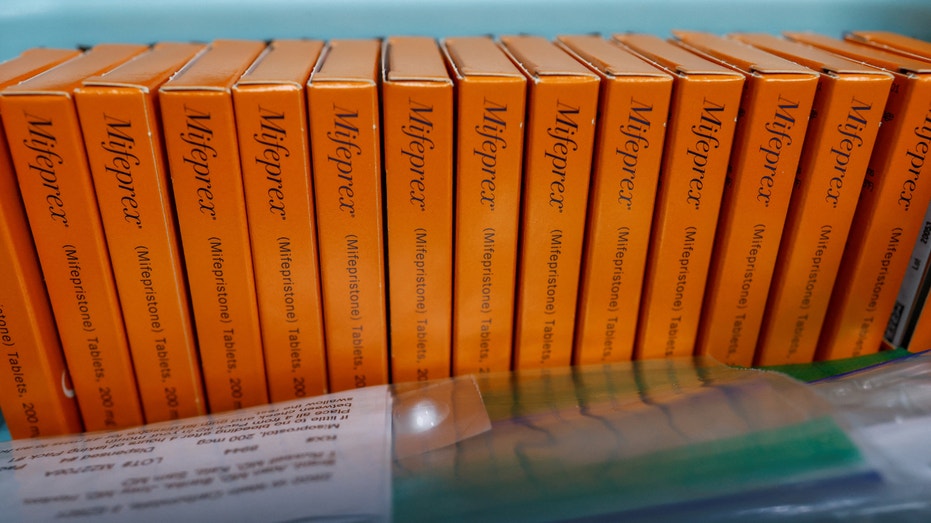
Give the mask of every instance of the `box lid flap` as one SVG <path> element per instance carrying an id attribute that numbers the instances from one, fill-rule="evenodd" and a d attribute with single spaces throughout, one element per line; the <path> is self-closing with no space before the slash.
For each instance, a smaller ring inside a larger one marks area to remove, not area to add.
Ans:
<path id="1" fill-rule="evenodd" d="M 263 42 L 247 40 L 216 40 L 210 44 L 209 48 L 192 61 L 160 89 L 164 91 L 193 90 L 222 91 L 230 89 L 266 46 Z"/>
<path id="2" fill-rule="evenodd" d="M 385 45 L 385 72 L 386 80 L 391 81 L 451 82 L 436 40 L 430 37 L 403 36 L 389 38 Z"/>
<path id="3" fill-rule="evenodd" d="M 378 69 L 382 42 L 376 39 L 341 39 L 330 41 L 325 49 L 310 79 L 311 84 L 322 82 L 361 82 L 375 84 L 378 78 Z"/>
<path id="4" fill-rule="evenodd" d="M 83 81 L 83 87 L 127 87 L 136 88 L 146 92 L 156 89 L 178 71 L 199 52 L 206 48 L 205 44 L 185 43 L 169 43 L 159 43 L 148 51 L 121 65 L 101 75 L 89 77 Z"/>
<path id="5" fill-rule="evenodd" d="M 314 67 L 323 47 L 323 42 L 319 40 L 277 40 L 270 43 L 266 49 L 238 81 L 236 85 L 263 85 L 274 84 L 293 85 L 300 88 L 306 83 Z"/>
<path id="6" fill-rule="evenodd" d="M 814 70 L 776 55 L 737 40 L 725 38 L 703 32 L 681 31 L 673 31 L 674 36 L 686 45 L 748 73 L 776 74 L 780 73 L 793 74 L 812 74 Z"/>
<path id="7" fill-rule="evenodd" d="M 489 37 L 462 37 L 460 38 L 447 38 L 444 42 L 444 46 L 456 70 L 463 76 L 486 76 L 517 77 L 524 79 L 523 75 L 509 59 L 503 50 Z"/>
<path id="8" fill-rule="evenodd" d="M 593 68 L 608 76 L 622 77 L 627 76 L 647 76 L 663 78 L 669 78 L 669 75 L 632 53 L 628 50 L 610 42 L 599 36 L 591 35 L 566 35 L 558 37 L 560 44 L 567 47 Z"/>
<path id="9" fill-rule="evenodd" d="M 598 78 L 593 73 L 566 52 L 545 38 L 537 36 L 521 36 L 508 36 L 502 37 L 502 42 L 518 63 L 533 77 L 554 76 L 573 76 Z"/>
<path id="10" fill-rule="evenodd" d="M 80 86 L 82 81 L 87 77 L 101 74 L 123 63 L 135 56 L 146 51 L 149 46 L 132 44 L 101 44 L 94 47 L 82 55 L 75 58 L 45 72 L 4 90 L 4 94 L 53 94 L 71 96 L 74 90 Z"/>

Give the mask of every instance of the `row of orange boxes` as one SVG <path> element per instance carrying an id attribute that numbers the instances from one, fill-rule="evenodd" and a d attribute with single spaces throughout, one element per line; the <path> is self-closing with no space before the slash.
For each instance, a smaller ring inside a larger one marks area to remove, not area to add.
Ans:
<path id="1" fill-rule="evenodd" d="M 33 50 L 0 66 L 0 115 L 3 121 L 2 259 L 17 277 L 0 285 L 0 316 L 10 364 L 0 384 L 2 407 L 15 437 L 132 426 L 364 386 L 482 372 L 708 354 L 732 365 L 768 365 L 853 356 L 879 349 L 931 197 L 920 176 L 931 137 L 931 56 L 924 43 L 885 33 L 854 33 L 847 42 L 813 34 L 717 36 L 681 30 L 670 41 L 652 35 L 566 36 L 553 41 L 532 36 L 344 40 L 218 41 L 209 44 L 101 44 L 86 52 Z"/>

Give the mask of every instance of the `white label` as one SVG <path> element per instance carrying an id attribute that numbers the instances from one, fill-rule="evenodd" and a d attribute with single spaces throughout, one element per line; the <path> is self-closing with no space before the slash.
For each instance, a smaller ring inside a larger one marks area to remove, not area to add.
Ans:
<path id="1" fill-rule="evenodd" d="M 386 385 L 209 416 L 150 425 L 122 431 L 0 443 L 0 516 L 5 521 L 153 521 L 175 523 L 186 521 L 291 521 L 308 518 L 336 521 L 389 521 L 391 514 L 390 453 L 390 396 Z"/>

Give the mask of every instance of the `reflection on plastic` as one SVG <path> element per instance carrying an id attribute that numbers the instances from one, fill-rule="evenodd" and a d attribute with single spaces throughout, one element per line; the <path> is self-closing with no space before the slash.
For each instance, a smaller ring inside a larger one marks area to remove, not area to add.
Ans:
<path id="1" fill-rule="evenodd" d="M 814 385 L 815 389 L 847 416 L 854 418 L 858 425 L 870 425 L 899 419 L 931 416 L 931 352 L 926 352 L 846 375 L 824 380 Z"/>
<path id="2" fill-rule="evenodd" d="M 928 495 L 931 490 L 931 447 L 927 442 L 931 429 L 931 351 L 887 363 L 855 373 L 826 380 L 816 384 L 814 388 L 833 404 L 855 439 L 864 449 L 876 467 L 889 482 L 912 486 L 923 485 L 923 508 L 931 513 L 931 500 Z"/>
<path id="3" fill-rule="evenodd" d="M 805 385 L 775 373 L 731 369 L 709 360 L 647 360 L 607 366 L 578 367 L 475 377 L 491 422 L 491 430 L 449 445 L 413 453 L 399 453 L 396 440 L 394 468 L 394 517 L 400 521 L 551 521 L 585 519 L 653 521 L 675 504 L 701 503 L 778 486 L 786 482 L 819 481 L 866 471 L 858 450 L 831 417 L 830 405 Z M 395 409 L 395 436 L 400 435 L 398 413 Z M 417 410 L 412 400 L 406 408 Z"/>
<path id="4" fill-rule="evenodd" d="M 491 424 L 478 388 L 472 376 L 467 376 L 420 384 L 401 384 L 394 387 L 393 417 L 392 424 L 395 458 L 404 458 L 454 444 L 462 440 L 490 430 Z"/>
<path id="5" fill-rule="evenodd" d="M 416 434 L 428 431 L 435 428 L 446 419 L 449 414 L 449 410 L 447 406 L 439 404 L 428 398 L 416 400 L 414 404 L 397 413 L 394 421 L 396 434 Z"/>

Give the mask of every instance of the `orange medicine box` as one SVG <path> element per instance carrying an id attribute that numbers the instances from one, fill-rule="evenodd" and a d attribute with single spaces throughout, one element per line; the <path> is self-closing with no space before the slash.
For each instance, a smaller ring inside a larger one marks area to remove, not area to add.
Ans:
<path id="1" fill-rule="evenodd" d="M 216 412 L 267 403 L 268 398 L 252 261 L 231 89 L 265 46 L 258 41 L 218 40 L 161 88 L 159 94 L 167 153 L 195 321 L 203 374 L 210 410 Z"/>
<path id="2" fill-rule="evenodd" d="M 675 78 L 663 163 L 661 173 L 638 327 L 635 354 L 640 358 L 683 357 L 693 354 L 728 162 L 734 135 L 744 79 L 742 74 L 698 56 L 655 36 L 628 34 L 614 37 L 665 70 Z"/>
<path id="3" fill-rule="evenodd" d="M 89 77 L 75 92 L 75 98 L 119 296 L 146 421 L 150 423 L 205 414 L 206 407 L 185 279 L 182 267 L 162 141 L 157 99 L 157 88 L 202 49 L 203 45 L 164 43 L 102 76 Z"/>
<path id="4" fill-rule="evenodd" d="M 15 439 L 81 432 L 82 426 L 77 403 L 72 393 L 59 339 L 57 335 L 46 289 L 42 277 L 12 164 L 5 134 L 0 125 L 0 265 L 6 273 L 0 280 L 0 344 L 5 365 L 0 373 L 0 408 L 11 436 Z M 0 89 L 19 82 L 80 54 L 77 50 L 35 49 L 24 52 L 18 57 L 0 64 Z"/>
<path id="5" fill-rule="evenodd" d="M 926 174 L 925 159 L 931 146 L 931 63 L 859 44 L 811 34 L 790 34 L 790 38 L 890 72 L 894 78 L 864 182 L 818 344 L 817 359 L 836 359 L 876 352 L 880 349 L 885 328 L 895 303 L 897 292 L 909 264 L 911 251 L 922 227 L 925 212 L 931 199 L 931 184 L 921 179 L 923 170 Z"/>
<path id="6" fill-rule="evenodd" d="M 391 370 L 393 382 L 417 381 L 450 376 L 451 349 L 453 220 L 453 147 L 454 125 L 453 86 L 436 40 L 425 37 L 393 37 L 385 41 L 383 51 L 383 118 L 389 295 Z"/>
<path id="7" fill-rule="evenodd" d="M 924 60 L 931 59 L 931 42 L 925 41 L 891 32 L 883 31 L 853 31 L 845 35 L 846 40 L 869 45 L 892 52 Z"/>
<path id="8" fill-rule="evenodd" d="M 912 352 L 919 352 L 931 349 L 931 300 L 927 299 L 928 294 L 924 294 L 921 298 L 923 305 L 917 314 L 912 326 L 912 329 L 906 342 L 907 349 Z"/>
<path id="9" fill-rule="evenodd" d="M 323 42 L 312 40 L 282 40 L 273 42 L 233 88 L 233 97 L 239 140 L 245 198 L 252 251 L 270 401 L 277 402 L 308 396 L 324 394 L 327 390 L 323 319 L 318 266 L 317 241 L 308 135 L 305 85 L 323 46 Z"/>
<path id="10" fill-rule="evenodd" d="M 523 193 L 514 350 L 514 367 L 520 369 L 565 366 L 571 364 L 579 278 L 583 245 L 599 92 L 599 77 L 564 51 L 542 37 L 528 36 L 508 36 L 502 38 L 503 45 L 530 81 L 524 161 Z"/>
<path id="11" fill-rule="evenodd" d="M 819 335 L 862 183 L 873 147 L 892 80 L 889 74 L 826 52 L 769 35 L 741 34 L 735 38 L 818 71 L 822 72 L 793 193 L 757 345 L 755 365 L 772 365 L 809 362 L 813 359 Z"/>
<path id="12" fill-rule="evenodd" d="M 454 265 L 453 370 L 454 375 L 509 370 L 511 364 L 515 283 L 516 273 L 526 89 L 526 79 L 493 40 L 483 37 L 446 39 L 445 48 L 457 85 L 458 152 L 456 174 L 456 257 Z"/>
<path id="13" fill-rule="evenodd" d="M 928 317 L 931 311 L 923 308 L 924 297 L 922 294 L 927 270 L 929 243 L 929 231 L 931 231 L 931 206 L 929 206 L 925 219 L 924 229 L 915 243 L 912 255 L 913 260 L 909 265 L 886 329 L 884 342 L 889 346 L 896 348 L 910 347 L 913 351 L 931 348 L 931 332 L 917 332 L 917 336 L 913 336 L 913 330 L 931 330 L 927 324 L 927 320 L 922 320 L 922 314 Z M 891 32 L 879 31 L 854 31 L 845 35 L 845 39 L 866 44 L 889 51 L 924 60 L 931 59 L 931 43 Z M 919 338 L 916 344 L 911 343 L 911 338 Z"/>
<path id="14" fill-rule="evenodd" d="M 744 92 L 722 203 L 697 340 L 697 354 L 709 354 L 728 365 L 751 366 L 790 200 L 819 75 L 811 69 L 739 42 L 705 33 L 674 32 L 681 44 L 739 71 L 746 76 Z"/>
<path id="15" fill-rule="evenodd" d="M 374 39 L 362 40 L 334 40 L 329 42 L 309 82 L 307 91 L 317 217 L 321 280 L 323 298 L 329 384 L 333 392 L 354 388 L 388 383 L 388 348 L 382 200 L 381 125 L 379 110 L 379 69 L 381 42 Z"/>
<path id="16" fill-rule="evenodd" d="M 627 360 L 632 358 L 645 267 L 673 82 L 672 77 L 628 51 L 597 36 L 562 36 L 558 43 L 572 52 L 601 76 L 601 99 L 592 178 L 573 360 L 574 364 L 590 364 Z"/>
<path id="17" fill-rule="evenodd" d="M 927 269 L 931 256 L 931 204 L 926 211 L 922 228 L 910 254 L 910 259 L 885 330 L 883 343 L 886 348 L 907 348 L 911 333 L 922 310 L 923 302 L 921 295 L 929 274 Z"/>
<path id="18" fill-rule="evenodd" d="M 84 78 L 105 72 L 146 50 L 145 45 L 98 45 L 85 54 L 1 92 L 0 106 L 14 164 L 68 366 L 86 429 L 90 431 L 137 426 L 144 421 L 118 297 L 77 114 L 72 95 Z"/>

